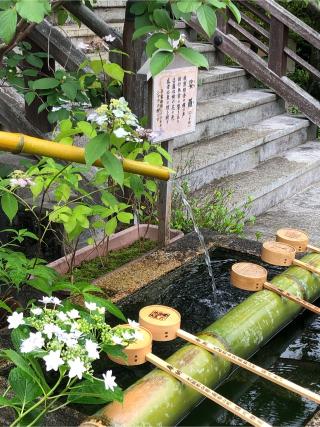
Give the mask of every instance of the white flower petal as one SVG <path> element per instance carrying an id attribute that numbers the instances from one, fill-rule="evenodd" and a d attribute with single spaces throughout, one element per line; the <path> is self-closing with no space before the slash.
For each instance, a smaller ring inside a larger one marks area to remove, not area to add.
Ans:
<path id="1" fill-rule="evenodd" d="M 8 329 L 15 329 L 21 325 L 26 323 L 25 322 L 23 318 L 23 313 L 13 312 L 12 315 L 7 318 L 7 320 L 9 324 Z"/>

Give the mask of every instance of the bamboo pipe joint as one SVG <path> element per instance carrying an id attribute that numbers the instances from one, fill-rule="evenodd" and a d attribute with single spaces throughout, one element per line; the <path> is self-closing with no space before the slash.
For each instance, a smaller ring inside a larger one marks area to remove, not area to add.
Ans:
<path id="1" fill-rule="evenodd" d="M 139 313 L 139 324 L 151 332 L 154 341 L 170 341 L 177 338 L 177 332 L 180 328 L 181 322 L 181 317 L 179 312 L 174 309 L 170 307 L 159 305 L 150 305 L 152 306 L 147 306 L 141 309 Z"/>

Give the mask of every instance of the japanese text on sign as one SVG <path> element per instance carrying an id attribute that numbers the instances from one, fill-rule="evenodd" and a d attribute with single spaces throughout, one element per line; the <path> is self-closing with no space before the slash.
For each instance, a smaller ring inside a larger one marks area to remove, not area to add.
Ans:
<path id="1" fill-rule="evenodd" d="M 168 69 L 162 72 L 154 78 L 153 85 L 152 120 L 152 130 L 156 133 L 158 141 L 168 140 L 177 136 L 186 134 L 194 131 L 196 124 L 197 86 L 197 77 L 198 71 L 197 67 L 187 67 Z"/>

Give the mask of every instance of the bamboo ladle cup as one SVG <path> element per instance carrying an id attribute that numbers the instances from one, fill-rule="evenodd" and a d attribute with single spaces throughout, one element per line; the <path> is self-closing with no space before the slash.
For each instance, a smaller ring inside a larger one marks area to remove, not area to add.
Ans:
<path id="1" fill-rule="evenodd" d="M 313 312 L 320 315 L 320 308 L 299 297 L 292 294 L 286 291 L 281 289 L 267 281 L 267 276 L 268 272 L 265 268 L 259 265 L 253 263 L 245 262 L 240 262 L 233 265 L 231 269 L 231 281 L 232 285 L 238 288 L 248 291 L 259 291 L 263 289 L 269 290 L 296 303 Z"/>
<path id="2" fill-rule="evenodd" d="M 158 305 L 153 305 L 142 308 L 139 313 L 139 322 L 141 326 L 150 331 L 155 341 L 169 341 L 179 337 L 193 344 L 201 347 L 212 353 L 217 355 L 272 382 L 313 401 L 320 404 L 320 395 L 296 384 L 277 375 L 217 346 L 212 344 L 181 329 L 180 330 L 181 318 L 179 312 L 170 307 Z"/>
<path id="3" fill-rule="evenodd" d="M 282 266 L 288 266 L 293 265 L 298 266 L 307 270 L 313 273 L 320 274 L 320 269 L 299 260 L 295 259 L 296 251 L 294 247 L 284 243 L 275 241 L 267 241 L 263 243 L 261 255 L 261 259 L 266 262 L 273 265 Z"/>
<path id="4" fill-rule="evenodd" d="M 277 231 L 276 236 L 276 241 L 284 243 L 294 247 L 297 252 L 305 252 L 309 250 L 313 252 L 320 253 L 320 248 L 309 244 L 309 236 L 304 231 L 296 229 L 290 228 L 282 228 Z"/>
<path id="5" fill-rule="evenodd" d="M 151 333 L 146 329 L 140 326 L 138 330 L 141 334 L 141 338 L 130 344 L 123 350 L 127 356 L 127 360 L 108 355 L 110 359 L 119 364 L 133 366 L 142 364 L 148 361 L 160 369 L 166 372 L 176 378 L 184 384 L 190 387 L 209 399 L 256 427 L 271 427 L 269 424 L 242 408 L 206 386 L 198 381 L 194 379 L 152 353 L 152 342 L 153 338 Z M 122 325 L 125 327 L 129 327 L 129 325 Z"/>

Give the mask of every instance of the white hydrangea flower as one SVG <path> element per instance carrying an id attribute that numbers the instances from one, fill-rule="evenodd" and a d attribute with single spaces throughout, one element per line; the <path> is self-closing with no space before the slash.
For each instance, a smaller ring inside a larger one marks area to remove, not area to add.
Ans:
<path id="1" fill-rule="evenodd" d="M 84 364 L 80 359 L 78 356 L 76 359 L 68 361 L 68 364 L 70 368 L 68 376 L 71 378 L 78 377 L 78 379 L 82 379 L 83 373 L 86 372 L 86 369 Z"/>
<path id="2" fill-rule="evenodd" d="M 45 342 L 43 337 L 42 336 L 41 332 L 38 332 L 34 333 L 30 333 L 29 337 L 26 339 L 22 341 L 22 344 L 20 350 L 23 353 L 28 353 L 37 350 L 39 350 L 44 346 Z"/>
<path id="3" fill-rule="evenodd" d="M 90 48 L 89 44 L 87 44 L 81 41 L 80 41 L 76 43 L 76 47 L 81 50 L 89 50 Z"/>
<path id="4" fill-rule="evenodd" d="M 43 312 L 44 311 L 40 308 L 38 307 L 34 307 L 36 308 L 33 308 L 30 310 L 32 314 L 36 315 L 37 316 L 41 315 Z"/>
<path id="5" fill-rule="evenodd" d="M 60 342 L 64 343 L 67 347 L 71 348 L 77 345 L 78 343 L 78 341 L 72 333 L 70 334 L 66 332 L 62 331 L 59 333 L 57 333 L 57 337 Z"/>
<path id="6" fill-rule="evenodd" d="M 120 118 L 124 117 L 124 113 L 125 114 L 122 110 L 118 109 L 114 109 L 116 110 L 113 110 L 113 113 L 115 117 Z"/>
<path id="7" fill-rule="evenodd" d="M 46 370 L 49 371 L 51 370 L 58 371 L 59 366 L 63 365 L 64 363 L 63 359 L 59 356 L 61 356 L 61 354 L 60 350 L 52 351 L 52 350 L 47 354 L 49 355 L 44 356 L 43 359 L 45 361 L 46 365 Z"/>
<path id="8" fill-rule="evenodd" d="M 90 113 L 87 117 L 87 120 L 90 121 L 96 121 L 99 116 L 96 112 L 94 112 Z"/>
<path id="9" fill-rule="evenodd" d="M 97 310 L 99 314 L 105 314 L 106 310 L 105 307 L 97 307 Z"/>
<path id="10" fill-rule="evenodd" d="M 129 323 L 130 327 L 135 328 L 139 328 L 139 326 L 140 326 L 138 322 L 134 321 L 135 320 L 128 319 L 128 325 Z"/>
<path id="11" fill-rule="evenodd" d="M 123 336 L 123 338 L 127 341 L 128 341 L 134 338 L 135 337 L 135 333 L 132 331 L 133 332 L 125 331 L 122 336 Z"/>
<path id="12" fill-rule="evenodd" d="M 123 344 L 123 339 L 120 337 L 115 335 L 115 336 L 112 337 L 112 340 L 114 344 L 121 345 Z"/>
<path id="13" fill-rule="evenodd" d="M 120 127 L 113 131 L 114 135 L 118 138 L 123 138 L 131 134 L 124 129 Z"/>
<path id="14" fill-rule="evenodd" d="M 52 323 L 48 323 L 50 324 L 46 324 L 43 329 L 43 332 L 50 340 L 54 334 L 57 335 L 58 335 L 62 332 L 61 328 L 56 325 Z"/>
<path id="15" fill-rule="evenodd" d="M 115 37 L 110 34 L 110 35 L 105 36 L 103 39 L 107 42 L 113 42 L 115 39 Z"/>
<path id="16" fill-rule="evenodd" d="M 61 300 L 56 297 L 47 297 L 43 296 L 42 300 L 40 300 L 38 301 L 46 305 L 47 304 L 61 305 Z"/>
<path id="17" fill-rule="evenodd" d="M 65 314 L 67 313 L 62 312 L 58 312 L 57 314 L 57 318 L 62 321 L 65 322 L 67 322 L 69 319 L 67 315 Z"/>
<path id="18" fill-rule="evenodd" d="M 116 377 L 112 375 L 112 370 L 108 370 L 104 375 L 103 373 L 103 377 L 106 390 L 110 390 L 114 391 L 114 388 L 117 387 L 115 380 Z"/>
<path id="19" fill-rule="evenodd" d="M 97 304 L 93 302 L 85 302 L 85 304 L 86 308 L 90 311 L 94 311 L 97 310 Z"/>
<path id="20" fill-rule="evenodd" d="M 87 339 L 85 342 L 85 348 L 88 354 L 89 358 L 95 360 L 100 358 L 100 356 L 98 350 L 98 345 L 96 342 Z"/>
<path id="21" fill-rule="evenodd" d="M 78 310 L 74 309 L 71 310 L 66 313 L 69 318 L 74 319 L 80 318 L 80 315 Z"/>
<path id="22" fill-rule="evenodd" d="M 12 315 L 7 318 L 7 320 L 9 324 L 8 329 L 15 329 L 19 327 L 20 325 L 25 324 L 25 322 L 23 318 L 23 313 L 13 312 Z"/>

